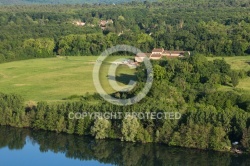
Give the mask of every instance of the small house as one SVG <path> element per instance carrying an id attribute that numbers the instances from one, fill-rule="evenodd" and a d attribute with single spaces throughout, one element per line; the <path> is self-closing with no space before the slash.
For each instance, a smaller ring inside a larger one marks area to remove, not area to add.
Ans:
<path id="1" fill-rule="evenodd" d="M 164 51 L 164 49 L 162 48 L 155 48 L 152 50 L 152 54 L 162 54 Z"/>

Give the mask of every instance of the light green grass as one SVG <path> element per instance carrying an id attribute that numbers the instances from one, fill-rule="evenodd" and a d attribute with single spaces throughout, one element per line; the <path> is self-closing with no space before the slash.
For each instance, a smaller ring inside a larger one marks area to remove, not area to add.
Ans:
<path id="1" fill-rule="evenodd" d="M 235 56 L 233 57 L 223 57 L 228 64 L 230 64 L 232 69 L 237 70 L 241 70 L 250 71 L 250 56 Z M 244 79 L 241 79 L 239 85 L 238 84 L 237 89 L 239 89 L 243 92 L 249 93 L 250 91 L 250 77 L 248 77 Z M 234 89 L 231 87 L 222 86 L 220 89 L 226 91 Z M 221 59 L 223 58 L 221 57 L 208 57 L 208 60 Z"/>
<path id="2" fill-rule="evenodd" d="M 230 64 L 232 69 L 239 70 L 243 69 L 244 70 L 249 71 L 250 69 L 250 65 L 246 62 L 249 62 L 250 64 L 250 56 L 235 56 L 233 57 L 208 57 L 208 60 L 221 59 L 223 59 L 224 58 L 227 63 Z"/>
<path id="3" fill-rule="evenodd" d="M 97 57 L 93 56 L 84 56 L 82 57 L 68 57 L 68 60 L 64 57 L 41 59 L 26 60 L 0 64 L 0 92 L 9 93 L 16 93 L 22 95 L 26 101 L 35 101 L 35 102 L 43 100 L 51 102 L 55 101 L 59 101 L 72 95 L 83 95 L 88 92 L 92 94 L 96 92 L 92 78 L 92 73 L 94 65 L 96 62 Z M 103 88 L 109 93 L 115 92 L 109 84 L 108 71 L 112 61 L 122 58 L 133 58 L 126 56 L 110 56 L 101 68 L 100 77 Z M 250 70 L 250 65 L 245 62 L 250 62 L 250 56 L 242 56 L 240 57 L 225 57 L 226 62 L 230 64 L 232 68 L 238 70 L 242 69 L 247 71 Z M 136 80 L 134 74 L 135 70 L 130 69 L 125 65 L 120 65 L 116 73 L 120 81 L 119 85 L 126 85 L 130 79 Z M 250 93 L 250 76 L 248 78 L 241 80 L 237 88 Z M 233 87 L 224 87 L 220 87 L 221 90 L 233 90 Z M 216 58 L 208 58 L 210 61 Z M 220 59 L 222 57 L 215 57 Z"/>
<path id="4" fill-rule="evenodd" d="M 43 59 L 36 59 L 13 62 L 8 63 L 0 64 L 0 92 L 7 93 L 14 93 L 22 95 L 26 101 L 35 101 L 35 102 L 43 100 L 51 102 L 52 101 L 59 101 L 72 95 L 83 95 L 88 92 L 92 93 L 96 92 L 93 82 L 92 77 L 92 73 L 94 65 L 96 62 L 97 57 L 93 56 L 83 56 L 81 57 L 68 57 L 68 60 L 64 57 L 49 58 Z M 105 60 L 107 62 L 102 67 L 100 74 L 101 82 L 107 92 L 111 93 L 115 91 L 109 86 L 107 74 L 110 64 L 113 60 L 121 58 L 120 56 L 112 56 Z M 129 80 L 133 77 L 135 70 L 130 69 L 124 65 L 120 65 L 117 71 L 117 76 L 124 74 L 128 74 L 133 76 L 122 79 Z M 120 83 L 120 85 L 125 85 L 124 83 Z M 125 56 L 121 56 L 124 58 L 127 58 Z"/>

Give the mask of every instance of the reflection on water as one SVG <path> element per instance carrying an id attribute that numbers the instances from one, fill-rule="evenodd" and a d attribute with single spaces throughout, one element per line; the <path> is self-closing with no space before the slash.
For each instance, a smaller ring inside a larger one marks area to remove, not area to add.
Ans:
<path id="1" fill-rule="evenodd" d="M 8 147 L 8 155 L 12 156 L 12 150 L 22 149 L 29 145 L 33 146 L 38 145 L 41 153 L 42 154 L 46 152 L 53 152 L 51 155 L 60 153 L 65 155 L 65 158 L 77 160 L 81 161 L 83 163 L 92 160 L 98 161 L 98 163 L 105 163 L 115 165 L 180 165 L 204 165 L 202 166 L 211 165 L 248 165 L 250 162 L 250 156 L 246 155 L 242 155 L 238 156 L 233 154 L 195 150 L 191 149 L 173 148 L 158 144 L 147 144 L 129 143 L 112 140 L 95 140 L 91 138 L 74 135 L 60 134 L 42 131 L 34 131 L 26 129 L 21 129 L 6 127 L 0 127 L 0 152 L 4 147 Z M 32 154 L 32 149 L 29 153 Z"/>

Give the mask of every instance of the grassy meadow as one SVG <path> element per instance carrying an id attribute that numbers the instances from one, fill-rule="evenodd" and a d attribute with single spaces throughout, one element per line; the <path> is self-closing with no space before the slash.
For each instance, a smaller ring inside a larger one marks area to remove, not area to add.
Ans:
<path id="1" fill-rule="evenodd" d="M 230 64 L 232 69 L 238 70 L 242 70 L 249 71 L 250 69 L 250 56 L 236 56 L 232 57 L 223 57 L 228 64 Z M 250 77 L 248 77 L 244 79 L 241 79 L 239 84 L 236 89 L 244 91 L 246 91 L 246 93 L 250 93 Z M 233 88 L 227 86 L 223 86 L 219 89 L 224 90 L 232 90 Z M 220 59 L 222 59 L 222 57 L 208 57 L 209 60 Z"/>
<path id="2" fill-rule="evenodd" d="M 7 93 L 14 93 L 19 94 L 23 96 L 27 102 L 48 101 L 59 101 L 72 95 L 82 95 L 86 93 L 92 93 L 96 92 L 93 82 L 92 75 L 93 68 L 97 58 L 96 56 L 92 56 L 72 57 L 65 58 L 67 57 L 60 57 L 41 59 L 37 59 L 18 61 L 0 64 L 0 92 Z M 115 92 L 109 85 L 107 74 L 112 61 L 122 58 L 129 58 L 129 56 L 111 56 L 106 59 L 104 64 L 101 69 L 100 76 L 101 82 L 104 88 L 108 93 Z M 134 75 L 135 69 L 129 69 L 129 67 L 125 65 L 119 65 L 116 74 L 120 79 L 119 85 L 126 85 L 126 80 L 135 79 Z"/>
<path id="3" fill-rule="evenodd" d="M 63 99 L 73 95 L 83 95 L 86 93 L 96 93 L 92 77 L 93 68 L 98 56 L 77 56 L 75 57 L 71 56 L 69 57 L 60 57 L 41 59 L 35 59 L 11 62 L 2 64 L 0 64 L 0 92 L 7 93 L 16 93 L 22 95 L 27 102 L 47 101 L 49 102 L 58 101 L 62 101 Z M 102 86 L 107 93 L 111 93 L 115 91 L 109 84 L 109 80 L 108 71 L 111 65 L 111 62 L 121 58 L 134 58 L 129 56 L 111 56 L 106 59 L 101 68 L 100 74 L 100 78 Z M 119 66 L 116 72 L 116 79 L 120 86 L 125 86 L 129 80 L 136 80 L 135 73 L 135 69 L 129 69 L 129 67 L 125 65 L 119 65 Z M 225 57 L 224 59 L 231 65 L 233 69 L 240 70 L 242 69 L 247 71 L 250 70 L 250 56 L 242 56 L 238 57 Z M 236 89 L 250 92 L 250 77 L 240 80 L 240 82 Z M 234 90 L 232 87 L 222 86 L 220 90 Z M 207 59 L 212 60 L 220 57 L 212 58 L 210 57 Z"/>

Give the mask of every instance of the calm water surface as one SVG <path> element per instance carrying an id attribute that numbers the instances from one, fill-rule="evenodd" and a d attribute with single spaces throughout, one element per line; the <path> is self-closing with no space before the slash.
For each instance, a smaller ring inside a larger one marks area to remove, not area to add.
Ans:
<path id="1" fill-rule="evenodd" d="M 144 166 L 149 165 L 154 165 L 158 166 L 163 165 L 185 165 L 196 166 L 194 165 L 204 166 L 208 165 L 215 166 L 234 165 L 245 166 L 250 165 L 250 155 L 238 155 L 227 153 L 223 153 L 207 151 L 203 151 L 190 149 L 176 148 L 168 147 L 164 145 L 154 144 L 148 144 L 128 143 L 111 140 L 95 140 L 91 138 L 74 135 L 58 134 L 52 132 L 38 131 L 34 131 L 26 129 L 19 129 L 7 127 L 0 127 L 0 166 L 14 166 L 18 165 L 23 166 L 33 165 L 31 166 L 68 165 L 88 165 L 92 166 L 105 165 L 140 165 Z"/>

